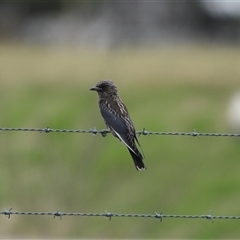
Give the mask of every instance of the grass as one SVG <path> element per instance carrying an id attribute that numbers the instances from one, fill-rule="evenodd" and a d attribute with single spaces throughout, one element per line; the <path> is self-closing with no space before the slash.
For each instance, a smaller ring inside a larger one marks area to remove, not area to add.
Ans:
<path id="1" fill-rule="evenodd" d="M 109 135 L 105 138 L 88 134 L 73 134 L 55 133 L 45 134 L 22 132 L 2 132 L 0 136 L 1 151 L 0 186 L 0 206 L 7 209 L 12 207 L 16 211 L 102 212 L 131 213 L 151 213 L 163 211 L 164 214 L 208 214 L 212 209 L 214 215 L 239 215 L 238 201 L 239 197 L 238 187 L 240 180 L 238 169 L 240 168 L 238 139 L 206 137 L 196 138 L 175 136 L 141 136 L 140 141 L 146 156 L 145 160 L 148 170 L 144 172 L 136 172 L 127 150 L 115 139 Z M 77 129 L 97 128 L 102 129 L 104 125 L 97 108 L 97 95 L 87 90 L 99 80 L 107 78 L 113 79 L 117 84 L 122 98 L 128 107 L 136 128 L 140 130 L 144 127 L 150 131 L 193 131 L 194 127 L 198 132 L 229 132 L 226 117 L 226 111 L 229 99 L 239 84 L 240 71 L 239 66 L 240 50 L 234 47 L 222 46 L 179 46 L 154 49 L 122 49 L 106 51 L 25 46 L 2 43 L 0 47 L 0 62 L 1 82 L 0 97 L 1 127 L 43 127 Z M 151 219 L 114 218 L 109 222 L 102 218 L 64 217 L 62 221 L 45 216 L 37 217 L 12 216 L 9 220 L 2 217 L 0 221 L 1 226 L 0 237 L 60 238 L 237 238 L 240 233 L 237 220 L 217 220 L 212 224 L 206 220 L 164 219 L 162 223 Z"/>

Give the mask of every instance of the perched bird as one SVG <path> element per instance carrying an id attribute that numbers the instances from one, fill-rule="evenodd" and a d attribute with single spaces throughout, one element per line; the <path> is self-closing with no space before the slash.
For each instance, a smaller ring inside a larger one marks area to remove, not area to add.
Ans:
<path id="1" fill-rule="evenodd" d="M 98 102 L 101 113 L 106 125 L 110 130 L 114 137 L 118 138 L 128 149 L 131 155 L 137 170 L 147 170 L 143 162 L 143 158 L 142 154 L 137 150 L 136 141 L 141 149 L 141 147 L 136 136 L 135 129 L 129 115 L 126 107 L 122 101 L 118 93 L 117 88 L 113 81 L 109 80 L 104 80 L 99 82 L 95 86 L 90 89 L 91 90 L 97 91 L 99 98 L 99 102 Z"/>

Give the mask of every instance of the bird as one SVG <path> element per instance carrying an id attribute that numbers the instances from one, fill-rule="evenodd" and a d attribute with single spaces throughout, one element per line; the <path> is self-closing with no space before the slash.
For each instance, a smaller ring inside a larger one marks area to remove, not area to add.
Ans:
<path id="1" fill-rule="evenodd" d="M 140 171 L 147 169 L 143 161 L 144 154 L 142 150 L 141 146 L 137 138 L 135 129 L 126 107 L 119 96 L 117 88 L 115 84 L 112 80 L 103 80 L 98 82 L 95 86 L 89 89 L 97 92 L 99 98 L 98 103 L 101 114 L 107 127 L 110 131 L 114 137 L 118 138 L 127 148 L 130 153 L 134 163 L 136 170 Z M 136 142 L 138 144 L 142 152 L 142 155 L 136 146 Z"/>

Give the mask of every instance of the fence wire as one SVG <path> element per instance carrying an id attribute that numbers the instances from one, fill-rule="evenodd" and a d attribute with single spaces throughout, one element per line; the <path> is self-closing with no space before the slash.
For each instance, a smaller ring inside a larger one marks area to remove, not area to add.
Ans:
<path id="1" fill-rule="evenodd" d="M 110 132 L 108 129 L 98 130 L 94 128 L 92 129 L 83 130 L 65 129 L 54 129 L 47 127 L 45 128 L 0 128 L 0 132 L 7 131 L 24 131 L 29 132 L 50 133 L 88 133 L 96 135 L 96 134 L 100 134 L 104 137 Z M 209 137 L 240 137 L 240 133 L 203 133 L 197 132 L 194 128 L 194 132 L 167 132 L 147 131 L 144 127 L 142 131 L 136 131 L 136 134 L 140 136 L 141 135 L 147 136 L 152 135 L 162 135 L 179 136 L 183 136 L 202 137 L 200 136 Z"/>
<path id="2" fill-rule="evenodd" d="M 214 216 L 212 215 L 212 211 L 210 211 L 210 214 L 204 215 L 166 215 L 161 212 L 161 213 L 154 212 L 156 213 L 154 214 L 130 214 L 114 213 L 105 211 L 104 213 L 89 213 L 69 212 L 70 213 L 57 211 L 58 212 L 26 212 L 12 211 L 12 207 L 10 210 L 5 210 L 1 212 L 0 213 L 1 215 L 5 215 L 6 217 L 10 218 L 11 215 L 23 215 L 34 216 L 32 215 L 42 216 L 46 215 L 49 216 L 53 216 L 53 218 L 58 217 L 62 220 L 63 215 L 64 216 L 77 217 L 104 217 L 110 220 L 115 217 L 119 217 L 138 218 L 154 218 L 161 221 L 165 218 L 187 219 L 205 219 L 209 220 L 213 223 L 214 218 L 215 219 L 226 219 L 224 220 L 236 219 L 240 220 L 240 216 Z"/>
<path id="3" fill-rule="evenodd" d="M 12 207 L 10 210 L 5 210 L 0 213 L 0 215 L 4 215 L 9 218 L 13 215 L 21 215 L 34 216 L 32 215 L 42 216 L 46 215 L 49 216 L 53 216 L 53 218 L 59 217 L 61 220 L 63 216 L 89 217 L 104 217 L 110 220 L 115 217 L 143 218 L 154 218 L 161 221 L 165 218 L 188 219 L 205 219 L 209 220 L 213 222 L 214 219 L 225 219 L 227 220 L 232 219 L 236 219 L 240 220 L 240 216 L 213 216 L 211 210 L 210 214 L 204 215 L 166 215 L 162 213 L 148 214 L 130 214 L 114 213 L 105 211 L 104 213 L 89 213 L 67 212 L 59 212 L 61 211 L 53 212 L 26 212 L 12 211 Z M 37 132 L 42 133 L 88 133 L 96 135 L 99 134 L 104 137 L 110 132 L 108 129 L 98 130 L 94 128 L 85 130 L 63 129 L 54 129 L 47 127 L 45 128 L 0 128 L 0 132 L 9 131 L 7 132 L 14 131 Z M 240 133 L 203 133 L 197 132 L 194 128 L 194 131 L 190 132 L 167 132 L 147 131 L 144 127 L 142 131 L 136 131 L 136 134 L 140 136 L 141 135 L 147 136 L 152 135 L 160 135 L 179 136 L 183 136 L 202 137 L 200 136 L 209 137 L 240 137 Z"/>

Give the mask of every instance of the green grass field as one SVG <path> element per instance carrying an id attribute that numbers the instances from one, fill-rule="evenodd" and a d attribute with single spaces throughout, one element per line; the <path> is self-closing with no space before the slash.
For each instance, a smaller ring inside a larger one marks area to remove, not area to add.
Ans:
<path id="1" fill-rule="evenodd" d="M 13 211 L 88 212 L 138 213 L 149 214 L 160 212 L 167 214 L 199 215 L 208 214 L 212 210 L 214 215 L 240 215 L 239 201 L 240 197 L 240 153 L 239 140 L 235 138 L 205 137 L 198 138 L 178 136 L 140 136 L 140 141 L 146 156 L 145 162 L 149 170 L 142 172 L 136 171 L 128 152 L 122 144 L 110 135 L 105 138 L 88 134 L 19 132 L 1 132 L 0 137 L 0 210 L 9 209 L 13 206 Z M 195 129 L 199 132 L 230 132 L 226 118 L 226 113 L 230 97 L 240 86 L 240 48 L 227 46 L 173 46 L 151 49 L 122 49 L 107 51 L 89 49 L 33 47 L 7 43 L 1 43 L 0 48 L 0 110 L 1 114 L 0 127 L 22 127 L 78 129 L 105 128 L 97 106 L 97 95 L 88 89 L 101 79 L 113 79 L 117 84 L 121 97 L 127 106 L 137 130 L 160 131 L 182 131 L 191 132 Z M 214 224 L 204 219 L 165 219 L 161 222 L 146 218 L 114 218 L 110 221 L 99 217 L 63 217 L 62 221 L 48 216 L 12 216 L 9 220 L 2 215 L 0 219 L 0 237 L 59 238 L 199 238 L 240 238 L 239 220 L 215 220 Z"/>

